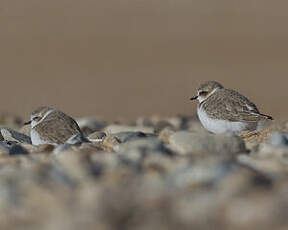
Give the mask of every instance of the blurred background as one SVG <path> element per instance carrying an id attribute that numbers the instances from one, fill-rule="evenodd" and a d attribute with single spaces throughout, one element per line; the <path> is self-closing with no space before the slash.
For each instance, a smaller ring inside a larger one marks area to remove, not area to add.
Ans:
<path id="1" fill-rule="evenodd" d="M 195 114 L 196 105 L 188 100 L 194 93 L 200 82 L 208 80 L 218 80 L 227 87 L 236 89 L 247 96 L 256 103 L 261 111 L 277 118 L 285 118 L 288 114 L 288 109 L 286 105 L 288 76 L 288 32 L 287 28 L 288 14 L 288 2 L 277 0 L 140 0 L 51 0 L 47 1 L 31 0 L 0 0 L 0 86 L 0 111 L 14 113 L 27 117 L 34 108 L 40 105 L 48 105 L 56 107 L 76 117 L 90 115 L 95 115 L 110 120 L 115 120 L 121 118 L 132 119 L 136 117 L 156 114 L 167 116 L 178 114 Z"/>

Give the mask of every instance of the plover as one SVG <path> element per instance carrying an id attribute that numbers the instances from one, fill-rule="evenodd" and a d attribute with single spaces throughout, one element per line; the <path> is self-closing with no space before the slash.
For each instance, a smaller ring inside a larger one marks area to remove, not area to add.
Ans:
<path id="1" fill-rule="evenodd" d="M 213 81 L 209 81 L 200 85 L 196 96 L 192 97 L 191 100 L 196 100 L 197 98 L 199 102 L 197 112 L 199 119 L 204 127 L 210 132 L 219 134 L 222 133 L 235 133 L 243 131 L 251 131 L 257 129 L 258 122 L 266 120 L 273 120 L 272 116 L 265 115 L 260 113 L 257 108 L 255 104 L 245 97 L 236 91 L 229 89 L 224 88 L 220 83 Z"/>
<path id="2" fill-rule="evenodd" d="M 47 144 L 54 145 L 58 145 L 63 144 L 72 137 L 79 135 L 80 137 L 84 137 L 78 125 L 74 119 L 59 110 L 48 107 L 40 107 L 33 112 L 32 112 L 31 116 L 31 120 L 25 123 L 24 125 L 28 125 L 31 124 L 31 132 L 30 130 L 32 144 L 35 145 Z"/>

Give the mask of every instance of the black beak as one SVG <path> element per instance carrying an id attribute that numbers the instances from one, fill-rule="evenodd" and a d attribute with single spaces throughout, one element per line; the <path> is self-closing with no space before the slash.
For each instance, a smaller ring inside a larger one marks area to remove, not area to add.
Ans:
<path id="1" fill-rule="evenodd" d="M 29 121 L 24 123 L 24 125 L 30 125 L 32 121 L 31 120 Z"/>
<path id="2" fill-rule="evenodd" d="M 193 96 L 195 97 L 190 98 L 190 100 L 194 100 L 198 99 L 198 96 Z"/>

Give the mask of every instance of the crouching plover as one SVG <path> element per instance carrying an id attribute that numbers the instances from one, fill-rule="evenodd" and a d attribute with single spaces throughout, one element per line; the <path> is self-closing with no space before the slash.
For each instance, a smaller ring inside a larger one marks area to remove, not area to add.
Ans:
<path id="1" fill-rule="evenodd" d="M 258 122 L 266 120 L 273 120 L 272 116 L 265 115 L 260 113 L 257 108 L 255 104 L 250 101 L 246 97 L 231 89 L 225 89 L 220 83 L 213 81 L 209 81 L 200 85 L 196 96 L 192 97 L 191 100 L 195 100 L 198 99 L 199 103 L 198 107 L 197 112 L 199 119 L 204 127 L 209 131 L 213 133 L 235 133 L 247 130 L 248 131 L 256 130 Z"/>
<path id="2" fill-rule="evenodd" d="M 48 107 L 40 107 L 33 112 L 32 112 L 31 116 L 31 120 L 25 123 L 25 125 L 31 124 L 31 140 L 33 145 L 49 144 L 53 145 L 57 145 L 64 144 L 67 140 L 76 135 L 83 137 L 83 135 L 78 125 L 75 120 L 59 110 Z"/>

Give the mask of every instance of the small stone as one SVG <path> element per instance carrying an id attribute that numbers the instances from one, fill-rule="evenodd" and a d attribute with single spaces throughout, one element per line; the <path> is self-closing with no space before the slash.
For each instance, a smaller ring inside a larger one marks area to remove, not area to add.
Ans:
<path id="1" fill-rule="evenodd" d="M 106 136 L 107 135 L 103 132 L 102 132 L 97 131 L 93 133 L 88 136 L 88 139 L 92 142 L 99 142 L 99 140 L 103 140 Z"/>
<path id="2" fill-rule="evenodd" d="M 186 117 L 182 116 L 178 115 L 180 116 L 173 117 L 166 119 L 166 123 L 167 121 L 171 126 L 172 127 L 173 127 L 178 130 L 179 129 L 183 128 L 183 125 L 186 125 L 184 124 L 187 120 L 186 121 Z M 162 122 L 161 120 L 159 123 L 158 121 L 158 125 Z"/>
<path id="3" fill-rule="evenodd" d="M 197 120 L 199 122 L 197 115 L 192 116 L 192 117 L 184 115 L 176 115 L 178 116 L 167 119 L 168 122 L 173 125 L 173 127 L 177 130 L 187 130 L 189 128 L 189 124 L 191 121 L 192 120 Z"/>
<path id="4" fill-rule="evenodd" d="M 94 117 L 86 117 L 78 119 L 77 118 L 77 122 L 80 128 L 84 134 L 85 135 L 87 136 L 97 131 L 98 131 L 102 130 L 105 126 L 106 124 L 104 120 Z"/>
<path id="5" fill-rule="evenodd" d="M 46 144 L 35 146 L 31 144 L 20 144 L 31 153 L 49 153 L 53 151 L 55 147 L 55 146 L 47 144 Z"/>
<path id="6" fill-rule="evenodd" d="M 268 159 L 279 160 L 283 163 L 288 163 L 288 148 L 285 146 L 274 146 L 270 144 L 266 143 L 264 143 L 259 146 L 258 151 L 251 152 L 251 154 L 250 155 L 258 159 L 262 159 L 263 158 Z"/>
<path id="7" fill-rule="evenodd" d="M 89 170 L 84 166 L 88 165 L 86 164 L 87 160 L 86 155 L 81 153 L 77 151 L 64 151 L 59 154 L 55 155 L 55 157 L 60 164 L 61 164 L 61 168 L 64 169 L 67 174 L 75 180 L 80 182 L 88 179 Z"/>
<path id="8" fill-rule="evenodd" d="M 2 156 L 9 155 L 9 149 L 10 149 L 8 145 L 3 142 L 0 142 L 0 155 Z"/>
<path id="9" fill-rule="evenodd" d="M 71 152 L 79 152 L 87 154 L 93 154 L 100 151 L 103 151 L 103 147 L 99 144 L 98 145 L 95 143 L 83 143 L 80 145 L 73 145 L 66 143 L 61 145 L 60 145 L 55 148 L 53 152 L 53 153 L 57 155 L 61 153 L 66 153 L 70 151 Z"/>
<path id="10" fill-rule="evenodd" d="M 81 152 L 85 152 L 87 154 L 93 154 L 97 152 L 103 151 L 102 145 L 101 147 L 99 143 L 98 146 L 96 142 L 96 144 L 92 143 L 84 143 L 79 147 L 79 151 Z"/>
<path id="11" fill-rule="evenodd" d="M 125 153 L 130 151 L 131 152 L 139 150 L 141 152 L 145 154 L 147 153 L 147 154 L 155 152 L 159 152 L 164 153 L 170 155 L 172 154 L 172 152 L 164 146 L 163 142 L 161 142 L 158 138 L 154 137 L 150 137 L 148 138 L 144 138 L 138 139 L 124 143 L 119 146 L 119 152 Z"/>
<path id="12" fill-rule="evenodd" d="M 9 142 L 1 142 L 0 145 L 0 149 L 1 155 L 10 155 L 8 156 L 17 155 L 21 155 L 25 154 L 24 155 L 28 154 L 28 152 L 25 148 L 24 149 L 21 145 Z"/>
<path id="13" fill-rule="evenodd" d="M 245 144 L 241 138 L 236 136 L 218 135 L 207 133 L 197 133 L 185 131 L 181 131 L 171 135 L 169 140 L 171 148 L 177 152 L 181 154 L 199 154 L 203 153 L 220 154 L 230 154 L 243 153 L 247 151 Z"/>
<path id="14" fill-rule="evenodd" d="M 159 156 L 158 160 L 159 159 L 164 158 L 172 158 L 173 152 L 167 148 L 165 146 L 159 139 L 154 137 L 149 137 L 151 138 L 143 138 L 130 141 L 119 145 L 117 149 L 115 149 L 118 155 L 122 159 L 122 163 L 128 164 L 130 166 L 135 170 L 139 170 L 143 165 L 145 159 L 150 158 L 154 156 Z M 161 165 L 158 165 L 157 168 L 161 168 Z M 161 164 L 161 162 L 158 163 Z"/>
<path id="15" fill-rule="evenodd" d="M 115 124 L 107 126 L 104 130 L 104 132 L 108 134 L 113 134 L 123 132 L 137 132 L 150 133 L 154 133 L 154 128 L 150 127 L 138 126 L 134 126 L 118 125 Z"/>
<path id="16" fill-rule="evenodd" d="M 170 136 L 176 132 L 174 131 L 173 130 L 169 128 L 166 128 L 162 130 L 159 134 L 158 138 L 163 142 L 166 144 L 169 144 Z"/>
<path id="17" fill-rule="evenodd" d="M 66 142 L 67 144 L 74 145 L 81 145 L 79 144 L 90 142 L 87 138 L 82 135 L 84 134 L 78 133 L 80 134 L 76 134 L 70 137 Z"/>
<path id="18" fill-rule="evenodd" d="M 187 125 L 188 126 L 187 129 L 188 131 L 193 132 L 207 132 L 203 126 L 197 118 L 197 120 L 193 119 L 194 120 L 190 120 Z"/>
<path id="19" fill-rule="evenodd" d="M 63 144 L 59 145 L 54 149 L 53 153 L 56 154 L 60 153 L 61 152 L 66 151 L 72 148 L 73 150 L 78 149 L 75 147 L 78 147 L 85 143 L 92 143 L 85 137 L 84 137 L 82 133 L 80 133 L 72 136 Z"/>
<path id="20" fill-rule="evenodd" d="M 163 175 L 168 172 L 171 172 L 174 165 L 176 165 L 176 159 L 175 159 L 171 157 L 163 157 L 163 155 L 161 154 L 149 154 L 149 157 L 146 157 L 143 161 L 143 168 L 147 174 L 147 172 L 150 174 Z"/>
<path id="21" fill-rule="evenodd" d="M 12 146 L 9 150 L 8 156 L 9 155 L 24 155 L 28 154 L 28 151 L 20 145 L 18 144 L 14 144 L 16 145 L 12 145 Z"/>
<path id="22" fill-rule="evenodd" d="M 288 173 L 287 167 L 287 163 L 279 161 L 280 160 L 273 160 L 272 161 L 271 156 L 273 153 L 270 156 L 268 156 L 266 152 L 266 158 L 265 156 L 261 156 L 261 158 L 257 157 L 259 158 L 252 157 L 248 155 L 244 155 L 240 154 L 237 158 L 237 159 L 239 163 L 259 172 L 264 173 L 267 175 L 273 176 L 275 178 L 278 176 L 284 175 Z M 280 149 L 280 153 L 275 153 L 275 155 L 277 155 L 283 154 Z M 265 154 L 260 154 L 263 155 Z"/>
<path id="23" fill-rule="evenodd" d="M 120 142 L 116 137 L 112 136 L 108 136 L 104 139 L 103 144 L 103 146 L 108 150 L 114 150 L 116 146 L 117 147 L 120 143 Z"/>
<path id="24" fill-rule="evenodd" d="M 175 180 L 175 184 L 180 187 L 192 187 L 203 184 L 212 183 L 217 183 L 231 172 L 236 164 L 236 162 L 232 160 L 230 156 L 228 155 L 214 156 L 216 155 L 206 155 L 205 158 L 199 157 L 194 158 L 192 168 L 191 165 L 183 165 L 177 169 L 173 176 L 173 180 Z"/>
<path id="25" fill-rule="evenodd" d="M 37 152 L 40 153 L 48 153 L 52 152 L 55 148 L 55 146 L 53 145 L 45 144 L 41 144 L 43 145 L 38 145 L 37 148 Z"/>
<path id="26" fill-rule="evenodd" d="M 64 143 L 65 144 L 58 145 L 53 151 L 54 154 L 59 154 L 61 152 L 69 152 L 66 150 L 70 150 L 73 146 L 72 144 Z"/>
<path id="27" fill-rule="evenodd" d="M 275 131 L 277 132 L 272 133 L 272 134 L 269 138 L 267 142 L 273 146 L 278 147 L 288 147 L 288 134 L 286 133 L 282 133 Z"/>
<path id="28" fill-rule="evenodd" d="M 133 140 L 141 138 L 144 138 L 149 137 L 153 134 L 146 134 L 142 132 L 118 132 L 120 133 L 111 134 L 111 136 L 113 136 L 117 138 L 117 140 L 118 140 L 122 143 Z"/>
<path id="29" fill-rule="evenodd" d="M 20 144 L 25 148 L 25 150 L 26 148 L 29 153 L 33 153 L 37 152 L 37 151 L 39 148 L 39 146 L 35 146 L 31 144 Z"/>
<path id="30" fill-rule="evenodd" d="M 172 130 L 174 127 L 171 123 L 165 120 L 164 120 L 157 122 L 157 123 L 154 127 L 154 132 L 157 134 L 159 134 L 162 130 L 170 128 Z"/>
<path id="31" fill-rule="evenodd" d="M 4 140 L 9 141 L 15 141 L 19 143 L 23 143 L 32 144 L 31 139 L 30 137 L 26 135 L 13 130 L 8 128 L 1 128 L 1 133 L 4 139 Z"/>

